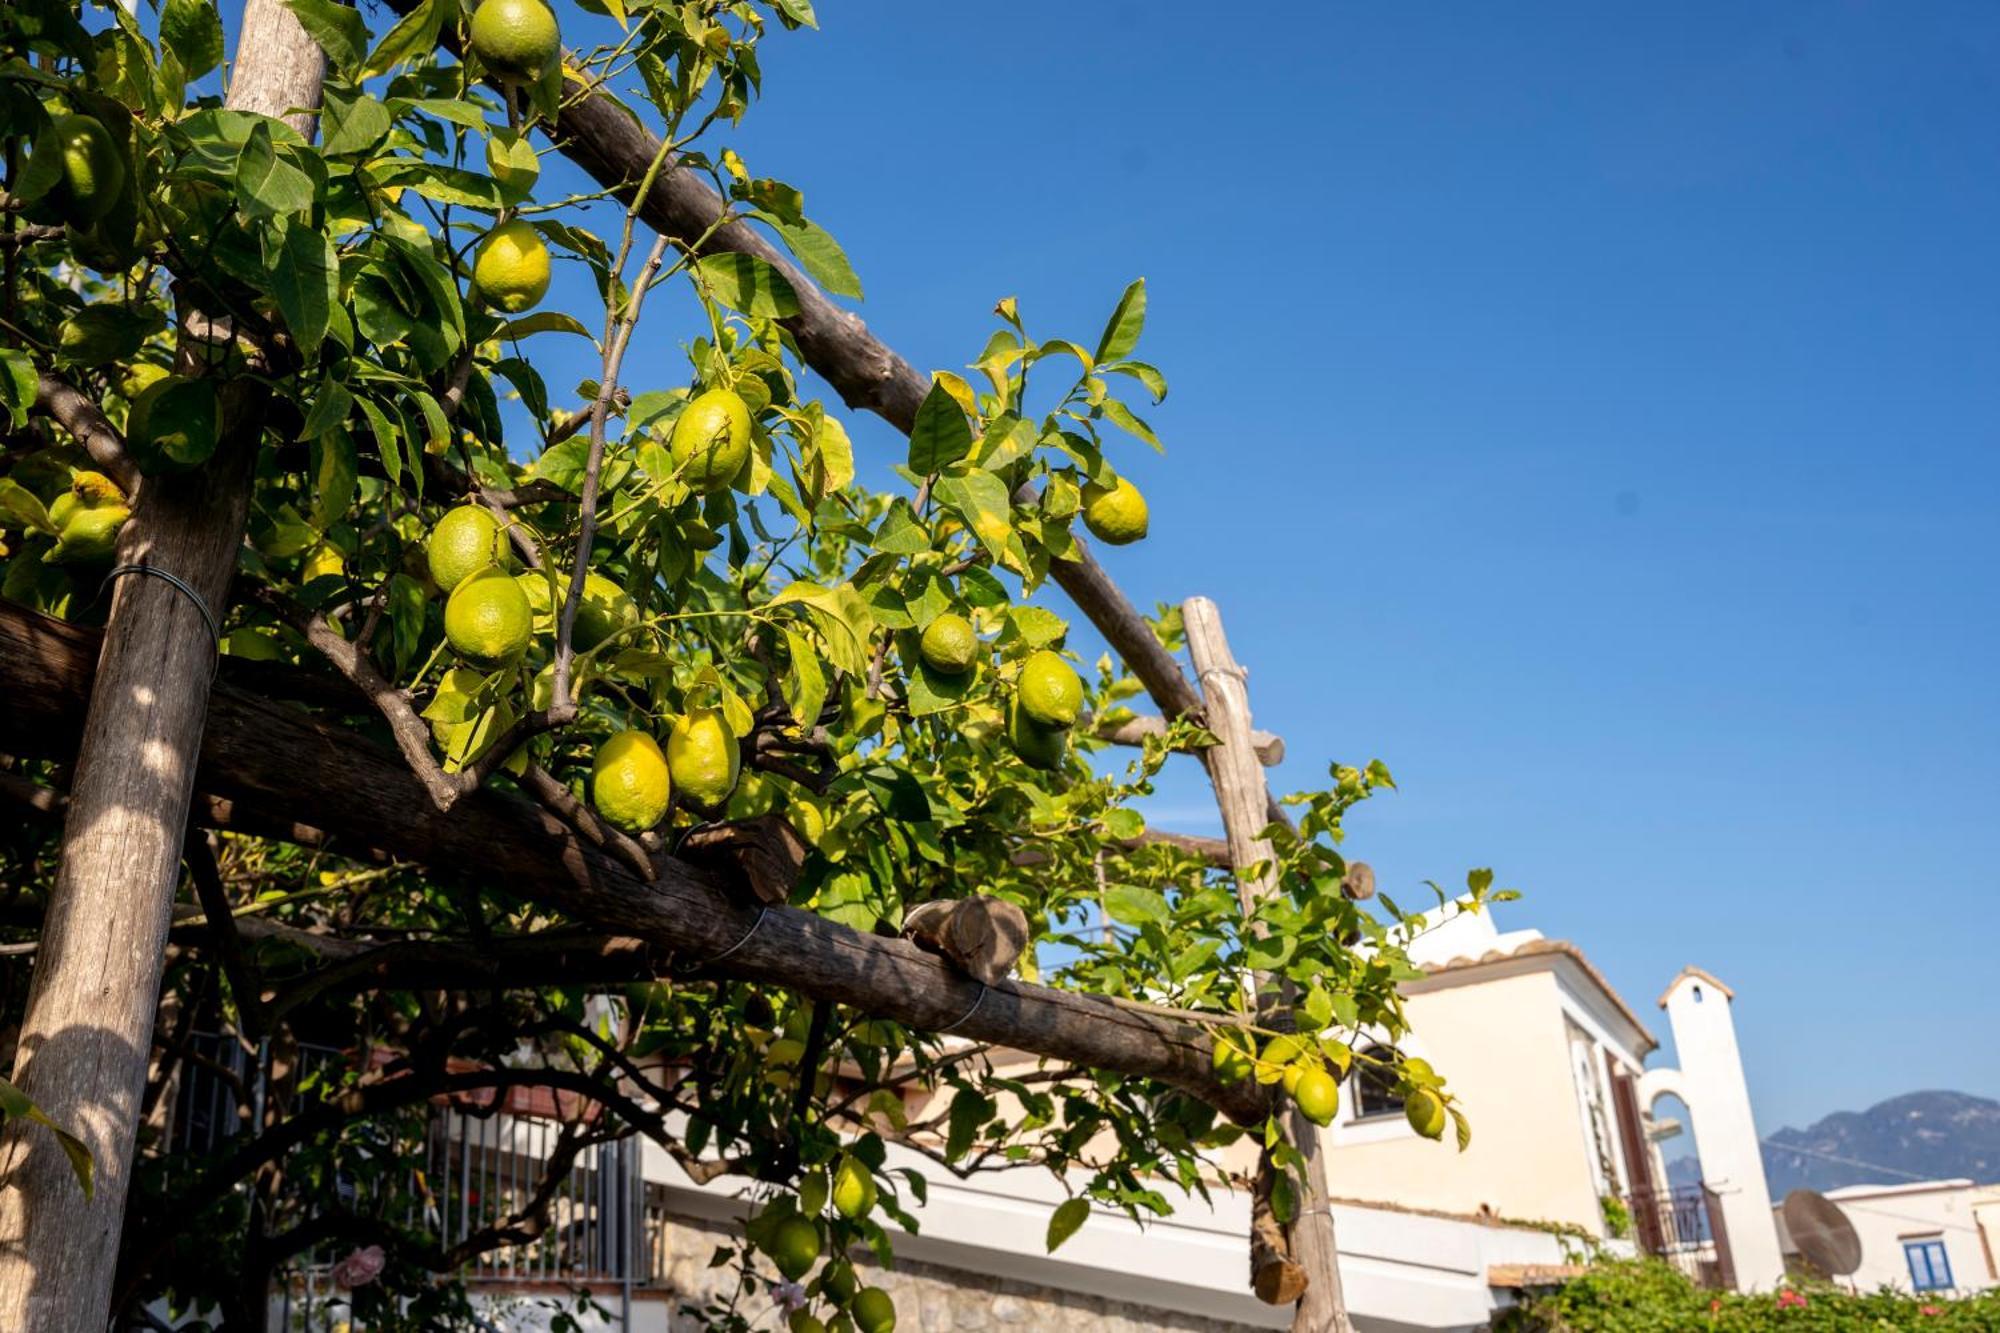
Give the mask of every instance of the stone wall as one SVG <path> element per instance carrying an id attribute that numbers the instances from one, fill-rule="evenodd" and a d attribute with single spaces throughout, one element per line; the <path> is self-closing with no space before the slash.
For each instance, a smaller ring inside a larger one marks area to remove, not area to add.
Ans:
<path id="1" fill-rule="evenodd" d="M 951 1333 L 958 1330 L 1050 1330 L 1065 1333 L 1148 1333 L 1156 1329 L 1178 1333 L 1247 1333 L 1255 1326 L 1219 1321 L 1122 1301 L 1105 1299 L 942 1266 L 901 1260 L 888 1271 L 856 1258 L 860 1282 L 888 1290 L 898 1309 L 898 1333 Z M 715 1248 L 732 1240 L 731 1233 L 707 1223 L 683 1219 L 667 1225 L 667 1283 L 671 1289 L 666 1327 L 674 1333 L 701 1329 L 700 1322 L 678 1313 L 682 1303 L 705 1304 L 711 1297 L 732 1292 L 739 1271 L 733 1266 L 709 1268 Z M 761 1294 L 740 1310 L 754 1322 L 770 1307 Z"/>

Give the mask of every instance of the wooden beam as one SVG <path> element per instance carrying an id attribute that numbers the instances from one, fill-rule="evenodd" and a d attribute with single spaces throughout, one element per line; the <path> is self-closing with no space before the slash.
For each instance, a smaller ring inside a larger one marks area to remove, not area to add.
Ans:
<path id="1" fill-rule="evenodd" d="M 1169 725 L 1165 718 L 1152 715 L 1141 715 L 1119 721 L 1099 723 L 1093 719 L 1086 719 L 1083 724 L 1096 737 L 1113 743 L 1137 748 L 1142 746 L 1147 738 L 1166 735 Z M 1271 732 L 1258 730 L 1252 733 L 1251 744 L 1260 762 L 1268 768 L 1282 763 L 1286 751 L 1282 738 Z"/>
<path id="2" fill-rule="evenodd" d="M 1245 672 L 1231 653 L 1216 604 L 1206 597 L 1192 597 L 1181 606 L 1190 654 L 1203 688 L 1208 726 L 1221 743 L 1204 751 L 1222 814 L 1244 917 L 1249 920 L 1264 899 L 1280 891 L 1272 844 L 1260 835 L 1269 822 L 1270 795 L 1252 746 L 1251 716 Z M 1255 1218 L 1252 1237 L 1253 1291 L 1277 1304 L 1287 1295 L 1295 1296 L 1294 1333 L 1352 1333 L 1343 1298 L 1325 1174 L 1323 1144 L 1319 1129 L 1294 1104 L 1288 1108 L 1288 1137 L 1307 1162 L 1306 1196 L 1286 1234 L 1290 1253 L 1275 1248 L 1269 1219 Z M 1289 997 L 1260 983 L 1259 990 L 1279 1009 L 1268 1016 L 1289 1026 Z M 1267 1156 L 1261 1164 L 1253 1202 L 1268 1201 L 1275 1168 Z"/>
<path id="3" fill-rule="evenodd" d="M 987 987 L 909 941 L 864 934 L 809 912 L 776 905 L 747 907 L 754 895 L 675 859 L 666 861 L 659 879 L 648 884 L 537 805 L 488 788 L 466 797 L 447 816 L 436 811 L 399 755 L 355 733 L 234 685 L 234 663 L 226 658 L 211 703 L 196 784 L 196 817 L 218 827 L 278 838 L 300 837 L 340 854 L 396 856 L 443 878 L 466 877 L 548 907 L 605 933 L 644 940 L 683 971 L 774 984 L 926 1031 L 939 1029 L 1084 1066 L 1155 1078 L 1201 1098 L 1241 1124 L 1261 1121 L 1269 1106 L 1265 1089 L 1215 1080 L 1208 1029 L 1198 1020 L 1135 1004 L 1012 981 Z M 99 644 L 95 632 L 0 604 L 0 748 L 15 754 L 63 757 L 73 754 Z"/>

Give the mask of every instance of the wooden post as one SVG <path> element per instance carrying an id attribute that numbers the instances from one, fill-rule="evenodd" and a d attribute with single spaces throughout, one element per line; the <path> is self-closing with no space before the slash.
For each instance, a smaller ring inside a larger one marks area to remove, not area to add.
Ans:
<path id="1" fill-rule="evenodd" d="M 144 482 L 119 540 L 117 561 L 175 575 L 187 588 L 151 574 L 117 578 L 68 808 L 61 864 L 45 917 L 12 1077 L 22 1090 L 89 1147 L 95 1167 L 96 1191 L 87 1201 L 47 1134 L 9 1133 L 0 1147 L 0 1328 L 32 1333 L 105 1328 L 170 919 L 217 645 L 199 600 L 220 622 L 249 507 L 249 465 L 262 432 L 261 397 L 243 381 L 224 386 L 225 427 L 213 461 L 193 474 Z M 234 108 L 274 115 L 318 105 L 324 56 L 281 0 L 247 0 L 228 104 Z"/>
<path id="2" fill-rule="evenodd" d="M 1183 602 L 1183 621 L 1204 704 L 1207 726 L 1221 743 L 1202 752 L 1218 800 L 1245 917 L 1278 888 L 1272 845 L 1259 835 L 1271 820 L 1272 802 L 1254 744 L 1245 672 L 1231 654 L 1216 603 L 1203 596 Z M 1289 1231 L 1290 1255 L 1277 1253 L 1273 1228 L 1261 1218 L 1253 1224 L 1253 1288 L 1267 1299 L 1295 1294 L 1297 1276 L 1286 1265 L 1302 1270 L 1305 1285 L 1294 1311 L 1293 1333 L 1352 1333 L 1342 1293 L 1319 1128 L 1294 1107 L 1288 1109 L 1287 1135 L 1308 1162 L 1305 1194 Z M 1256 1198 L 1269 1201 L 1268 1160 L 1261 1167 Z M 1262 874 L 1248 873 L 1263 862 Z"/>

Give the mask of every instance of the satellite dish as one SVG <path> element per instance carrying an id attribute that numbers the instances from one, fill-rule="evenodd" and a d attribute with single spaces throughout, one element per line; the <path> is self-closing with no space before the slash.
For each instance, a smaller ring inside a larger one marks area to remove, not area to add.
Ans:
<path id="1" fill-rule="evenodd" d="M 1850 1221 L 1839 1207 L 1819 1192 L 1807 1189 L 1795 1189 L 1786 1196 L 1782 1205 L 1783 1221 L 1797 1251 L 1815 1268 L 1828 1277 L 1850 1276 L 1859 1267 L 1862 1256 L 1861 1242 Z"/>

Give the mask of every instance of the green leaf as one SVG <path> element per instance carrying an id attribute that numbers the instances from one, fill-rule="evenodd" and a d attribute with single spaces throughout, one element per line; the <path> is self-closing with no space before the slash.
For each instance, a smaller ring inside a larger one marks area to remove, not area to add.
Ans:
<path id="1" fill-rule="evenodd" d="M 781 690 L 787 706 L 799 727 L 808 731 L 816 724 L 827 694 L 827 684 L 817 652 L 808 637 L 787 625 L 782 631 L 790 661 L 789 669 L 781 680 Z"/>
<path id="2" fill-rule="evenodd" d="M 1151 427 L 1117 399 L 1106 398 L 1099 408 L 1104 416 L 1123 429 L 1147 442 L 1157 450 L 1163 448 Z"/>
<path id="3" fill-rule="evenodd" d="M 0 401 L 4 401 L 13 425 L 18 428 L 26 425 L 39 388 L 39 375 L 30 358 L 20 352 L 9 349 L 0 351 Z"/>
<path id="4" fill-rule="evenodd" d="M 942 383 L 934 382 L 918 410 L 909 438 L 909 468 L 921 477 L 935 474 L 966 456 L 972 447 L 973 438 L 970 426 L 961 407 Z"/>
<path id="5" fill-rule="evenodd" d="M 1139 811 L 1125 807 L 1116 807 L 1106 812 L 1105 817 L 1106 830 L 1110 837 L 1123 841 L 1136 839 L 1143 835 L 1146 827 L 1145 819 Z"/>
<path id="6" fill-rule="evenodd" d="M 584 324 L 571 315 L 557 311 L 540 311 L 504 323 L 496 336 L 508 340 L 524 338 L 540 332 L 562 332 L 578 335 L 595 342 L 594 336 Z"/>
<path id="7" fill-rule="evenodd" d="M 239 206 L 250 216 L 270 216 L 299 212 L 311 207 L 314 199 L 313 183 L 304 171 L 279 154 L 273 143 L 270 122 L 260 119 L 251 130 L 238 160 L 235 178 Z"/>
<path id="8" fill-rule="evenodd" d="M 311 522 L 322 533 L 345 517 L 355 499 L 358 477 L 357 452 L 351 436 L 343 429 L 338 429 L 312 442 L 310 453 L 313 495 Z"/>
<path id="9" fill-rule="evenodd" d="M 262 244 L 272 292 L 299 353 L 308 359 L 315 358 L 326 333 L 331 309 L 338 300 L 338 258 L 330 241 L 318 230 L 298 221 L 287 221 L 278 237 L 268 230 L 262 233 Z"/>
<path id="10" fill-rule="evenodd" d="M 393 122 L 387 108 L 381 101 L 362 93 L 350 93 L 330 88 L 325 92 L 322 127 L 324 133 L 323 150 L 329 157 L 369 151 L 390 132 Z M 340 5 L 344 12 L 353 12 Z"/>
<path id="11" fill-rule="evenodd" d="M 13 525 L 36 530 L 49 535 L 57 535 L 57 530 L 41 501 L 32 493 L 11 478 L 0 477 L 0 519 L 6 519 Z"/>
<path id="12" fill-rule="evenodd" d="M 945 476 L 937 482 L 934 493 L 939 502 L 957 513 L 971 530 L 996 558 L 1004 555 L 1014 534 L 1011 519 L 1011 499 L 1006 483 L 992 473 L 981 471 L 958 477 Z"/>
<path id="13" fill-rule="evenodd" d="M 873 631 L 873 618 L 864 599 L 850 586 L 831 589 L 801 579 L 790 584 L 771 600 L 770 607 L 797 603 L 805 608 L 825 644 L 828 658 L 836 668 L 854 675 L 865 674 L 867 667 L 867 643 Z"/>
<path id="14" fill-rule="evenodd" d="M 771 227 L 814 281 L 829 294 L 860 300 L 864 295 L 862 285 L 844 251 L 830 233 L 803 216 L 796 222 L 787 221 L 766 210 L 753 208 L 749 213 Z"/>
<path id="15" fill-rule="evenodd" d="M 204 0 L 166 0 L 160 16 L 160 36 L 163 47 L 174 56 L 188 80 L 198 79 L 221 64 L 224 51 L 223 31 L 218 7 Z"/>
<path id="16" fill-rule="evenodd" d="M 931 538 L 918 519 L 908 501 L 899 497 L 891 506 L 872 539 L 872 546 L 878 551 L 893 554 L 915 554 L 931 550 Z"/>
<path id="17" fill-rule="evenodd" d="M 1129 925 L 1165 924 L 1172 919 L 1172 910 L 1164 897 L 1158 891 L 1138 885 L 1113 884 L 1103 892 L 1105 910 L 1116 920 Z"/>
<path id="18" fill-rule="evenodd" d="M 509 204 L 517 203 L 527 198 L 539 176 L 539 159 L 535 150 L 524 134 L 513 130 L 495 130 L 487 141 L 486 152 L 488 171 L 499 186 L 502 196 Z"/>
<path id="19" fill-rule="evenodd" d="M 1090 1213 L 1089 1201 L 1085 1197 L 1077 1196 L 1066 1200 L 1054 1210 L 1049 1222 L 1047 1232 L 1047 1250 L 1052 1253 L 1058 1248 L 1084 1224 Z"/>
<path id="20" fill-rule="evenodd" d="M 955 1161 L 969 1150 L 980 1127 L 992 1116 L 993 1105 L 985 1096 L 968 1088 L 961 1088 L 955 1094 L 948 1113 L 948 1128 L 946 1155 L 947 1161 Z"/>
<path id="21" fill-rule="evenodd" d="M 919 659 L 906 679 L 908 690 L 908 705 L 913 716 L 927 716 L 958 706 L 976 684 L 976 673 L 969 672 L 954 676 L 938 674 Z"/>
<path id="22" fill-rule="evenodd" d="M 1139 380 L 1149 392 L 1155 404 L 1162 402 L 1168 393 L 1168 385 L 1163 373 L 1151 364 L 1138 361 L 1124 361 L 1114 365 L 1107 365 L 1100 367 L 1104 372 L 1122 374 Z"/>
<path id="23" fill-rule="evenodd" d="M 447 6 L 439 0 L 424 0 L 388 32 L 370 55 L 362 71 L 363 78 L 371 78 L 385 73 L 397 64 L 435 48 Z M 453 4 L 449 7 L 456 13 L 457 5 Z"/>
<path id="24" fill-rule="evenodd" d="M 345 76 L 361 61 L 367 49 L 371 34 L 357 9 L 338 0 L 285 0 L 287 6 L 306 31 L 325 52 L 335 72 Z"/>
<path id="25" fill-rule="evenodd" d="M 752 317 L 781 318 L 798 314 L 799 308 L 796 291 L 782 273 L 765 261 L 749 255 L 730 252 L 705 256 L 695 267 L 699 282 L 722 304 Z"/>
<path id="26" fill-rule="evenodd" d="M 6 1079 L 0 1079 L 0 1123 L 15 1119 L 25 1119 L 49 1129 L 56 1137 L 86 1198 L 94 1195 L 93 1164 L 90 1152 L 81 1141 L 57 1124 L 17 1087 Z"/>
<path id="27" fill-rule="evenodd" d="M 808 27 L 817 28 L 817 21 L 811 0 L 773 0 L 776 9 L 794 23 Z"/>
<path id="28" fill-rule="evenodd" d="M 1135 349 L 1140 338 L 1146 316 L 1147 298 L 1144 278 L 1140 278 L 1131 283 L 1122 295 L 1106 326 L 1095 353 L 1095 360 L 1101 362 L 1125 357 Z"/>

